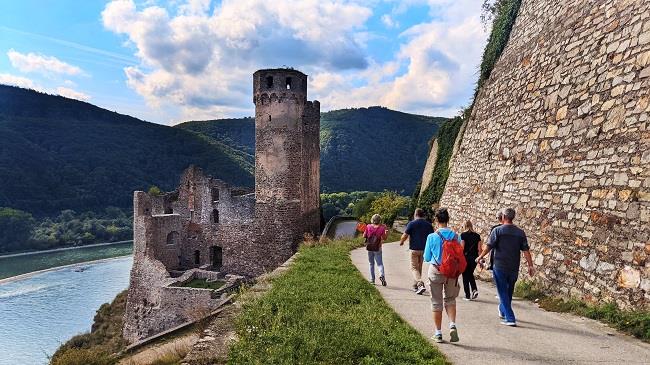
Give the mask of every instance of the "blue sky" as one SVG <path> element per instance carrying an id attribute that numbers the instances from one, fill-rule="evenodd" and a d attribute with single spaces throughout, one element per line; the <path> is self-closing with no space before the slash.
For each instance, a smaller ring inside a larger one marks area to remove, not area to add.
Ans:
<path id="1" fill-rule="evenodd" d="M 258 68 L 292 66 L 310 75 L 310 99 L 320 99 L 322 110 L 379 105 L 408 112 L 432 115 L 453 115 L 470 100 L 477 73 L 477 67 L 487 34 L 479 19 L 480 0 L 374 0 L 362 1 L 322 0 L 222 0 L 131 1 L 22 0 L 0 2 L 0 83 L 18 85 L 88 101 L 96 105 L 157 123 L 170 124 L 191 120 L 252 115 L 251 75 Z"/>

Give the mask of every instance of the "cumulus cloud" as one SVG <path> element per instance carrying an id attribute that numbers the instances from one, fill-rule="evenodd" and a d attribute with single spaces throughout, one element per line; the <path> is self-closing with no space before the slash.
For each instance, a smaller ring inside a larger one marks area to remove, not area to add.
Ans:
<path id="1" fill-rule="evenodd" d="M 56 89 L 56 93 L 62 96 L 66 97 L 83 101 L 87 101 L 91 99 L 91 97 L 87 94 L 65 87 L 59 87 L 57 88 Z"/>
<path id="2" fill-rule="evenodd" d="M 24 88 L 34 89 L 36 90 L 40 88 L 30 79 L 23 77 L 5 73 L 0 73 L 0 84 L 16 86 Z"/>
<path id="3" fill-rule="evenodd" d="M 358 106 L 381 105 L 406 111 L 430 114 L 452 114 L 468 101 L 486 36 L 479 19 L 480 7 L 474 0 L 412 0 L 395 2 L 393 12 L 379 17 L 386 27 L 393 28 L 401 26 L 397 20 L 410 6 L 427 4 L 431 10 L 431 20 L 404 30 L 395 42 L 401 43 L 391 60 L 378 62 L 368 55 L 366 42 L 376 37 L 365 24 L 372 15 L 371 2 L 350 0 L 277 0 L 272 2 L 259 0 L 224 0 L 214 5 L 208 0 L 189 0 L 176 2 L 174 6 L 138 5 L 132 0 L 112 0 L 102 11 L 103 26 L 116 33 L 124 35 L 139 61 L 138 65 L 124 68 L 128 86 L 144 97 L 149 105 L 156 108 L 174 106 L 181 111 L 180 118 L 189 119 L 235 115 L 249 115 L 253 109 L 250 100 L 252 72 L 260 68 L 294 66 L 310 75 L 310 95 L 320 100 L 324 109 Z"/>
<path id="4" fill-rule="evenodd" d="M 41 85 L 28 78 L 5 73 L 0 73 L 0 84 L 15 86 L 30 89 L 49 94 L 56 94 L 70 98 L 83 101 L 87 101 L 91 99 L 90 95 L 80 92 L 69 87 L 62 86 L 54 88 L 48 88 Z"/>
<path id="5" fill-rule="evenodd" d="M 310 0 L 299 1 L 224 0 L 210 12 L 210 2 L 201 0 L 184 2 L 174 10 L 149 5 L 140 10 L 132 0 L 114 0 L 107 5 L 102 13 L 103 26 L 116 33 L 124 34 L 135 48 L 135 54 L 141 61 L 139 65 L 125 68 L 128 85 L 146 99 L 149 105 L 156 107 L 168 103 L 178 105 L 187 113 L 200 109 L 210 110 L 218 115 L 239 111 L 246 114 L 250 111 L 251 72 L 262 67 L 298 66 L 302 69 L 344 70 L 365 69 L 369 64 L 363 49 L 354 34 L 361 31 L 372 10 L 351 2 Z"/>
<path id="6" fill-rule="evenodd" d="M 26 54 L 15 51 L 14 49 L 11 49 L 6 53 L 13 67 L 23 72 L 29 73 L 34 72 L 40 73 L 46 75 L 54 74 L 75 75 L 80 75 L 84 73 L 79 67 L 71 65 L 52 56 L 47 56 L 30 52 Z"/>
<path id="7" fill-rule="evenodd" d="M 411 112 L 429 114 L 453 115 L 469 101 L 477 75 L 477 69 L 487 35 L 480 22 L 480 7 L 470 0 L 431 0 L 427 3 L 436 15 L 430 22 L 414 25 L 401 33 L 400 38 L 404 41 L 394 59 L 387 63 L 375 65 L 355 77 L 347 78 L 348 82 L 333 88 L 321 86 L 336 79 L 330 72 L 314 75 L 313 79 L 322 105 L 326 105 L 330 108 L 359 107 L 373 105 L 380 105 Z M 407 10 L 405 6 L 422 5 L 422 0 L 397 4 L 394 12 L 399 13 Z M 366 82 L 365 86 L 357 87 L 353 86 Z"/>

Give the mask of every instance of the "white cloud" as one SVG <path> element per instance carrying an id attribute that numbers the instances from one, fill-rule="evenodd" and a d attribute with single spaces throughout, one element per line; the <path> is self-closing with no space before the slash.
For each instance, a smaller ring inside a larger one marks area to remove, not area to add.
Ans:
<path id="1" fill-rule="evenodd" d="M 23 77 L 10 74 L 0 73 L 0 84 L 10 85 L 15 86 L 37 90 L 39 87 L 30 79 Z"/>
<path id="2" fill-rule="evenodd" d="M 85 93 L 73 89 L 69 87 L 61 86 L 50 89 L 39 84 L 28 78 L 5 73 L 0 73 L 0 84 L 15 86 L 30 89 L 49 94 L 57 94 L 66 97 L 83 101 L 87 101 L 91 99 L 91 96 Z M 67 85 L 68 83 L 63 83 Z"/>
<path id="3" fill-rule="evenodd" d="M 26 54 L 11 49 L 6 53 L 13 67 L 25 73 L 35 72 L 47 75 L 55 74 L 76 75 L 80 75 L 84 72 L 79 67 L 71 65 L 62 61 L 55 57 L 51 56 L 47 56 L 30 52 Z"/>
<path id="4" fill-rule="evenodd" d="M 382 23 L 388 28 L 390 29 L 399 27 L 399 23 L 393 19 L 391 15 L 389 14 L 383 14 L 381 18 Z"/>
<path id="5" fill-rule="evenodd" d="M 371 67 L 358 75 L 356 80 L 348 78 L 348 83 L 334 88 L 318 87 L 326 80 L 333 79 L 332 75 L 314 75 L 312 85 L 316 87 L 316 92 L 323 106 L 329 109 L 381 105 L 400 110 L 425 114 L 453 115 L 469 101 L 477 75 L 478 66 L 487 35 L 480 22 L 480 6 L 476 6 L 472 0 L 433 0 L 428 3 L 436 12 L 437 16 L 430 22 L 415 25 L 401 33 L 400 38 L 405 40 L 393 60 L 384 64 Z M 399 12 L 406 11 L 403 4 L 399 4 Z M 357 87 L 353 85 L 366 82 L 365 86 Z M 407 5 L 416 5 L 415 1 Z M 404 69 L 403 74 L 398 71 Z"/>
<path id="6" fill-rule="evenodd" d="M 62 96 L 66 97 L 83 101 L 87 101 L 91 99 L 91 97 L 87 94 L 65 87 L 59 87 L 57 88 L 56 89 L 56 93 Z"/>
<path id="7" fill-rule="evenodd" d="M 396 3 L 391 14 L 384 14 L 380 20 L 388 27 L 399 27 L 398 17 L 414 5 L 429 5 L 432 20 L 406 29 L 395 41 L 400 43 L 398 50 L 389 61 L 377 62 L 368 55 L 367 41 L 379 37 L 367 28 L 366 22 L 372 14 L 371 3 L 363 1 L 329 0 L 277 0 L 272 2 L 259 0 L 224 0 L 213 7 L 209 0 L 193 0 L 179 1 L 167 8 L 150 4 L 137 6 L 132 0 L 114 0 L 107 4 L 102 14 L 103 25 L 113 32 L 125 35 L 140 64 L 125 68 L 128 86 L 144 97 L 152 108 L 178 108 L 177 117 L 192 119 L 251 114 L 251 73 L 260 68 L 293 66 L 310 75 L 310 98 L 318 98 L 324 110 L 355 106 L 381 105 L 410 112 L 454 114 L 470 98 L 486 34 L 479 21 L 480 5 L 474 0 L 411 0 Z"/>

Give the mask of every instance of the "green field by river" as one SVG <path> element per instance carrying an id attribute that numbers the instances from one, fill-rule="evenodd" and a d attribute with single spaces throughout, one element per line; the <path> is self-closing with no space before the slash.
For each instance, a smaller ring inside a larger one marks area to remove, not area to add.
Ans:
<path id="1" fill-rule="evenodd" d="M 83 247 L 75 249 L 60 251 L 36 253 L 27 255 L 8 257 L 0 257 L 0 280 L 6 278 L 31 272 L 67 265 L 96 260 L 124 256 L 132 254 L 133 245 L 132 241 L 128 242 L 105 246 Z"/>

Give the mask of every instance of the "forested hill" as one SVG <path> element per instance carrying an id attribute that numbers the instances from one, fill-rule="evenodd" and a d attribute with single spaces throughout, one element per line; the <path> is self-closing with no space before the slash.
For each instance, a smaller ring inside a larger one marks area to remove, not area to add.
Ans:
<path id="1" fill-rule="evenodd" d="M 253 186 L 253 167 L 249 156 L 224 144 L 190 131 L 146 122 L 132 117 L 105 110 L 84 102 L 0 84 L 0 205 L 27 211 L 37 216 L 55 214 L 64 209 L 73 209 L 79 211 L 102 210 L 109 205 L 131 209 L 133 190 L 147 190 L 152 184 L 167 190 L 175 188 L 182 171 L 192 163 L 201 167 L 209 173 L 233 184 L 247 186 Z"/>
<path id="2" fill-rule="evenodd" d="M 386 189 L 410 194 L 419 179 L 428 155 L 428 141 L 436 134 L 439 124 L 445 122 L 447 118 L 431 117 L 404 113 L 381 107 L 336 110 L 321 114 L 321 186 L 323 192 L 354 191 L 382 191 Z M 194 121 L 180 124 L 176 127 L 205 134 L 249 154 L 252 162 L 254 151 L 254 119 L 249 118 L 202 121 Z"/>

